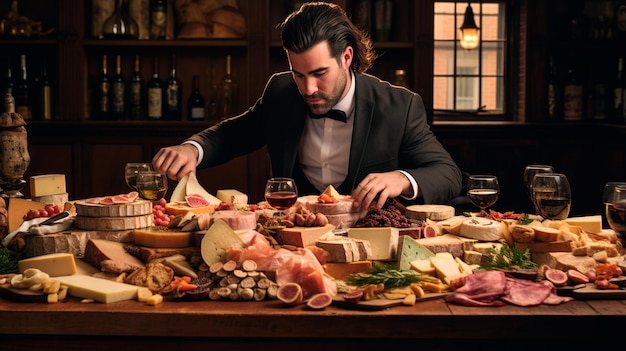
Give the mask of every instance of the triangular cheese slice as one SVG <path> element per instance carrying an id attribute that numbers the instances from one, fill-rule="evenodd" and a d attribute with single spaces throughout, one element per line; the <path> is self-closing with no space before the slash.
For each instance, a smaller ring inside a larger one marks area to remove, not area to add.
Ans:
<path id="1" fill-rule="evenodd" d="M 340 200 L 340 195 L 333 185 L 328 185 L 327 187 L 322 194 L 326 195 L 337 200 Z"/>
<path id="2" fill-rule="evenodd" d="M 170 203 L 174 203 L 183 201 L 184 203 L 185 199 L 186 191 L 187 187 L 187 183 L 189 176 L 187 175 L 180 180 L 177 185 L 173 191 L 171 196 L 170 199 Z"/>
<path id="3" fill-rule="evenodd" d="M 196 173 L 190 173 L 187 180 L 186 187 L 186 195 L 196 194 L 200 195 L 206 199 L 210 204 L 217 205 L 221 204 L 221 200 L 207 192 L 199 183 L 195 174 Z"/>
<path id="4" fill-rule="evenodd" d="M 228 224 L 223 219 L 217 219 L 206 232 L 201 242 L 201 255 L 205 263 L 210 266 L 215 263 L 220 262 L 225 263 L 227 259 L 227 251 L 230 246 L 236 244 L 244 246 L 244 242 Z"/>

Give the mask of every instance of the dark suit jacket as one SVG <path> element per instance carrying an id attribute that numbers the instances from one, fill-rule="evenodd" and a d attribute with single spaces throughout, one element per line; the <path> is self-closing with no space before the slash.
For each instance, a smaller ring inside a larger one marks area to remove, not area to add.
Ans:
<path id="1" fill-rule="evenodd" d="M 449 154 L 437 140 L 428 125 L 424 106 L 420 96 L 403 88 L 398 88 L 367 74 L 356 74 L 355 105 L 355 116 L 348 174 L 339 193 L 349 193 L 368 174 L 374 172 L 385 172 L 400 169 L 411 173 L 419 185 L 419 197 L 415 203 L 444 203 L 460 193 L 461 185 L 461 172 Z M 266 145 L 269 154 L 273 176 L 293 176 L 294 165 L 297 165 L 297 153 L 299 142 L 307 116 L 308 108 L 300 94 L 290 72 L 274 74 L 267 83 L 262 97 L 246 112 L 203 131 L 189 138 L 200 143 L 204 150 L 204 157 L 198 168 L 205 168 L 223 163 L 235 157 L 247 154 Z M 303 180 L 295 179 L 299 187 Z"/>

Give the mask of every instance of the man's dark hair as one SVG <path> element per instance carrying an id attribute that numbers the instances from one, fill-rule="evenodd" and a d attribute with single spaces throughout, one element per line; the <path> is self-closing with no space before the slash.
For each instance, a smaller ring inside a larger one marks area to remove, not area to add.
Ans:
<path id="1" fill-rule="evenodd" d="M 375 58 L 370 37 L 352 23 L 346 13 L 339 5 L 322 2 L 312 2 L 303 4 L 300 9 L 292 13 L 280 24 L 282 41 L 284 49 L 298 54 L 304 52 L 320 42 L 327 41 L 329 46 L 331 55 L 339 60 L 339 57 L 346 47 L 351 46 L 354 52 L 351 68 L 357 72 L 364 73 L 371 67 Z"/>

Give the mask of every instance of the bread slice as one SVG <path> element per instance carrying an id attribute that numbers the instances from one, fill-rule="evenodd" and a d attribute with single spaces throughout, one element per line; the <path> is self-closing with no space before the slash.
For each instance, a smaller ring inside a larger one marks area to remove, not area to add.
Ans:
<path id="1" fill-rule="evenodd" d="M 174 276 L 174 270 L 171 268 L 161 263 L 155 262 L 150 262 L 145 267 L 136 270 L 127 276 L 124 282 L 130 284 L 142 287 L 146 287 L 153 293 L 158 293 L 170 285 Z"/>
<path id="2" fill-rule="evenodd" d="M 558 241 L 561 233 L 558 229 L 548 227 L 539 225 L 533 227 L 535 234 L 535 241 L 546 242 L 551 242 Z"/>

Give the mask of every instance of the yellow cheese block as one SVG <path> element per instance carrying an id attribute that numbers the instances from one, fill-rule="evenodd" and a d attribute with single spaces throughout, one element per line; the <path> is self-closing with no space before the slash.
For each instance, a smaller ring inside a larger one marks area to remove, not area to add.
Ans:
<path id="1" fill-rule="evenodd" d="M 70 253 L 53 253 L 29 258 L 18 261 L 18 268 L 20 273 L 23 273 L 26 269 L 33 268 L 39 269 L 41 271 L 46 273 L 51 277 L 63 276 L 76 274 L 77 270 L 74 255 Z"/>
<path id="2" fill-rule="evenodd" d="M 582 228 L 585 232 L 590 233 L 602 233 L 602 215 L 593 215 L 591 216 L 573 217 L 562 220 L 569 225 L 578 226 Z"/>
<path id="3" fill-rule="evenodd" d="M 72 275 L 56 277 L 62 284 L 68 286 L 68 294 L 75 297 L 90 299 L 100 302 L 107 303 L 136 299 L 137 298 L 138 288 L 137 286 L 84 275 Z"/>
<path id="4" fill-rule="evenodd" d="M 217 191 L 216 197 L 223 202 L 234 204 L 248 204 L 248 196 L 240 191 L 233 189 L 224 189 Z"/>
<path id="5" fill-rule="evenodd" d="M 44 175 L 38 175 L 30 177 L 30 193 L 32 197 L 36 197 L 59 194 L 63 194 L 67 192 L 66 187 L 66 180 L 64 174 L 48 174 Z"/>
<path id="6" fill-rule="evenodd" d="M 329 232 L 336 228 L 333 224 L 328 224 L 320 227 L 299 227 L 285 228 L 278 230 L 277 239 L 281 245 L 291 245 L 299 247 L 315 246 L 318 239 Z"/>
<path id="7" fill-rule="evenodd" d="M 134 243 L 139 246 L 143 246 L 157 248 L 179 248 L 192 246 L 193 233 L 189 232 L 184 232 L 164 230 L 159 230 L 147 228 L 148 229 L 135 229 L 133 233 L 134 239 Z"/>

